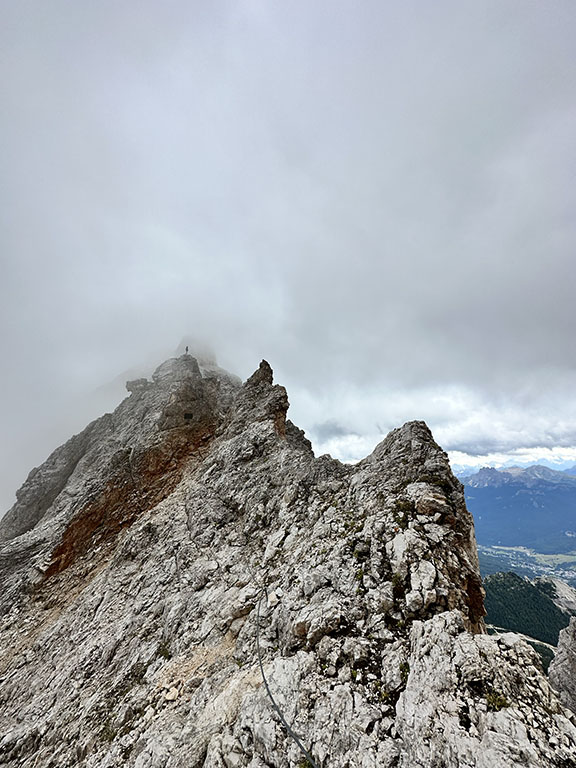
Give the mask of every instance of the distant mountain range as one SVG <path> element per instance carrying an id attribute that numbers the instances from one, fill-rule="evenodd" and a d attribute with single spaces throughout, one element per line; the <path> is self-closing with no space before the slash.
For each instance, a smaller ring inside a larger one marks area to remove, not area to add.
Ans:
<path id="1" fill-rule="evenodd" d="M 561 554 L 576 551 L 576 477 L 574 468 L 568 471 L 557 471 L 541 465 L 535 465 L 527 468 L 513 467 L 501 469 L 483 468 L 474 474 L 460 478 L 465 487 L 467 505 L 474 517 L 477 543 L 486 546 L 524 547 L 545 554 Z"/>
<path id="2" fill-rule="evenodd" d="M 562 471 L 554 470 L 542 465 L 534 465 L 526 468 L 518 467 L 511 467 L 498 469 L 487 467 L 481 468 L 477 473 L 460 477 L 464 485 L 475 488 L 488 487 L 500 487 L 504 485 L 515 485 L 530 488 L 543 485 L 554 486 L 558 485 L 576 487 L 576 477 L 574 468 Z"/>

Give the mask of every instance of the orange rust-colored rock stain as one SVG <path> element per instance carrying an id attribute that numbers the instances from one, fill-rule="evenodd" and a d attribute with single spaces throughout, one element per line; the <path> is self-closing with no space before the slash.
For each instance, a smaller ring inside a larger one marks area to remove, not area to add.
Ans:
<path id="1" fill-rule="evenodd" d="M 207 446 L 213 434 L 213 426 L 194 429 L 171 430 L 163 435 L 158 444 L 132 458 L 127 450 L 116 459 L 116 466 L 104 489 L 71 520 L 62 537 L 61 541 L 53 551 L 51 561 L 44 575 L 44 580 L 63 572 L 77 561 L 87 556 L 96 548 L 105 545 L 110 546 L 121 531 L 131 526 L 138 517 L 155 506 L 172 492 L 181 479 L 185 464 L 202 447 Z"/>

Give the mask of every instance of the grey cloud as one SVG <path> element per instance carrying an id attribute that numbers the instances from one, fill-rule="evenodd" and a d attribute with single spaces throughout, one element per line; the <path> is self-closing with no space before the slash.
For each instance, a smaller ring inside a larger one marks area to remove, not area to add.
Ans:
<path id="1" fill-rule="evenodd" d="M 336 421 L 332 419 L 321 423 L 313 424 L 310 428 L 310 435 L 320 442 L 324 442 L 334 438 L 344 437 L 357 434 L 352 430 L 340 424 Z"/>
<path id="2" fill-rule="evenodd" d="M 465 439 L 457 440 L 446 446 L 447 450 L 462 452 L 474 457 L 480 457 L 495 453 L 510 453 L 518 447 L 518 438 L 514 439 L 507 436 L 503 438 L 496 433 L 479 440 Z M 561 448 L 570 448 L 574 446 L 574 428 L 567 434 L 551 434 L 541 435 L 522 440 L 522 448 L 528 450 L 532 449 Z"/>
<path id="3" fill-rule="evenodd" d="M 3 426 L 0 486 L 11 493 L 26 471 L 97 408 L 81 405 L 88 393 L 123 370 L 166 357 L 187 332 L 215 347 L 220 363 L 246 377 L 265 356 L 289 391 L 295 415 L 303 414 L 302 427 L 336 421 L 363 435 L 394 426 L 394 417 L 430 417 L 443 435 L 456 417 L 451 405 L 430 406 L 421 393 L 427 388 L 461 387 L 500 408 L 504 433 L 509 400 L 541 416 L 530 439 L 575 441 L 572 393 L 541 400 L 541 387 L 569 392 L 576 367 L 573 339 L 576 229 L 573 219 L 576 162 L 575 55 L 576 10 L 572 3 L 545 4 L 500 0 L 480 4 L 450 0 L 433 3 L 328 2 L 276 4 L 261 2 L 99 2 L 25 0 L 4 4 L 0 36 L 2 97 L 0 214 L 3 234 L 0 297 Z M 342 412 L 346 388 L 362 401 L 351 416 Z M 413 404 L 386 411 L 397 392 L 405 393 Z M 515 444 L 512 430 L 498 443 Z M 475 439 L 453 439 L 473 449 Z"/>

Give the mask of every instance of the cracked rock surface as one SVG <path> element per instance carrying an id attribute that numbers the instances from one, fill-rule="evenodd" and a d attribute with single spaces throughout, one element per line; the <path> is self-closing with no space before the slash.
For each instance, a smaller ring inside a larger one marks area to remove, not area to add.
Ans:
<path id="1" fill-rule="evenodd" d="M 572 617 L 568 627 L 560 631 L 557 651 L 550 665 L 549 674 L 550 680 L 560 699 L 565 706 L 576 712 L 576 617 Z"/>
<path id="2" fill-rule="evenodd" d="M 575 718 L 552 691 L 532 649 L 515 635 L 485 636 L 483 598 L 471 516 L 465 507 L 462 487 L 424 422 L 411 422 L 389 434 L 371 455 L 353 467 L 324 456 L 315 458 L 305 434 L 285 418 L 289 400 L 265 361 L 244 384 L 226 372 L 185 355 L 160 365 L 151 381 L 139 379 L 128 384 L 130 395 L 114 412 L 99 419 L 52 454 L 43 466 L 32 471 L 0 528 L 0 765 L 19 767 L 249 768 L 306 766 L 305 758 L 284 728 L 262 683 L 257 648 L 274 700 L 320 768 L 576 766 Z"/>

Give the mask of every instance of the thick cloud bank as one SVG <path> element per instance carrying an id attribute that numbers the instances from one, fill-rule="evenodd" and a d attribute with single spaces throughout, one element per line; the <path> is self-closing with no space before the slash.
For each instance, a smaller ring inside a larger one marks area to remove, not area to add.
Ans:
<path id="1" fill-rule="evenodd" d="M 576 447 L 576 407 L 574 330 L 576 126 L 576 6 L 567 0 L 551 4 L 521 0 L 412 2 L 196 2 L 23 0 L 2 3 L 0 42 L 3 118 L 0 126 L 1 214 L 2 441 L 0 491 L 6 503 L 27 470 L 88 417 L 98 415 L 96 401 L 85 408 L 87 394 L 125 369 L 168 356 L 187 332 L 213 345 L 222 364 L 245 376 L 266 356 L 291 394 L 293 419 L 307 429 L 320 449 L 329 448 L 348 460 L 370 450 L 381 434 L 407 418 L 426 418 L 446 449 L 473 454 Z"/>

